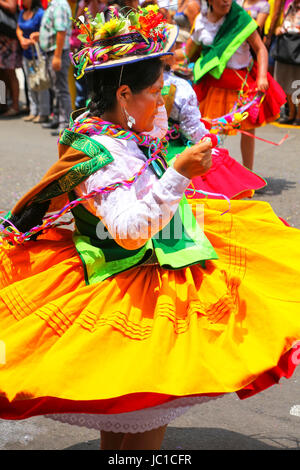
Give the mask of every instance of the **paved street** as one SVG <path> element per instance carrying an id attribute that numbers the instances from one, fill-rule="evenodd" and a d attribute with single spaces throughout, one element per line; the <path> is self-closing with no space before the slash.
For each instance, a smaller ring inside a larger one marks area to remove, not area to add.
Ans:
<path id="1" fill-rule="evenodd" d="M 163 445 L 164 449 L 236 450 L 289 449 L 300 449 L 300 369 L 292 378 L 252 398 L 242 401 L 234 394 L 193 408 L 187 413 L 170 424 Z M 25 123 L 20 119 L 0 122 L 0 211 L 7 211 L 37 181 L 57 158 L 57 138 L 50 136 L 50 131 L 42 129 L 39 124 Z M 256 131 L 259 137 L 277 142 L 288 132 L 289 138 L 279 147 L 256 140 L 256 149 L 255 171 L 268 181 L 268 187 L 255 194 L 255 199 L 269 201 L 278 215 L 287 220 L 289 224 L 300 229 L 300 128 L 283 128 L 270 125 Z M 66 449 L 73 450 L 86 449 L 93 450 L 99 448 L 99 432 L 59 423 L 43 417 L 36 417 L 23 421 L 10 421 L 0 420 L 0 449 L 7 450 L 39 449 L 43 450 Z M 229 150 L 231 155 L 240 162 L 239 137 L 227 137 L 224 144 Z"/>

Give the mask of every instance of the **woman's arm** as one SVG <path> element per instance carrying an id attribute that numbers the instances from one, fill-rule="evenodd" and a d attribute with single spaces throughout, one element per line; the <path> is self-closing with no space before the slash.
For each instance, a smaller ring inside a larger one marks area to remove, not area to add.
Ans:
<path id="1" fill-rule="evenodd" d="M 256 21 L 258 24 L 260 31 L 263 32 L 263 27 L 264 29 L 265 22 L 269 14 L 267 13 L 259 13 L 256 19 Z"/>
<path id="2" fill-rule="evenodd" d="M 275 0 L 274 3 L 274 8 L 269 30 L 264 42 L 267 48 L 269 48 L 271 41 L 273 35 L 276 27 L 277 22 L 280 16 L 282 10 L 284 6 L 285 0 Z"/>
<path id="3" fill-rule="evenodd" d="M 190 179 L 196 175 L 203 174 L 211 167 L 211 142 L 202 142 L 184 150 L 176 160 L 173 167 L 168 168 L 161 178 L 157 179 L 149 168 L 143 176 L 142 174 L 140 184 L 144 189 L 142 198 L 137 196 L 135 184 L 128 187 L 122 186 L 111 192 L 97 196 L 92 200 L 88 200 L 88 204 L 91 209 L 102 221 L 109 232 L 120 246 L 129 250 L 134 250 L 144 246 L 147 241 L 154 236 L 167 225 L 174 215 L 185 191 L 190 183 Z M 135 162 L 136 171 L 131 161 L 131 169 L 124 163 L 123 154 L 117 162 L 118 157 L 115 153 L 115 161 L 92 175 L 85 181 L 79 185 L 79 191 L 86 195 L 97 188 L 107 186 L 115 181 L 128 180 L 134 172 L 140 170 L 143 163 L 141 159 Z"/>
<path id="4" fill-rule="evenodd" d="M 30 35 L 30 39 L 34 42 L 38 42 L 39 40 L 39 36 L 40 34 L 37 30 L 36 32 L 32 32 Z"/>
<path id="5" fill-rule="evenodd" d="M 29 47 L 32 43 L 32 40 L 27 38 L 24 38 L 23 33 L 23 32 L 19 26 L 20 25 L 17 25 L 16 34 L 22 48 L 23 49 L 25 50 L 29 48 Z"/>
<path id="6" fill-rule="evenodd" d="M 200 5 L 197 3 L 199 2 L 190 2 L 184 10 L 184 12 L 188 19 L 191 26 L 192 27 L 196 17 L 200 12 Z"/>
<path id="7" fill-rule="evenodd" d="M 269 86 L 267 78 L 268 66 L 268 52 L 260 37 L 258 32 L 254 31 L 247 40 L 250 46 L 253 50 L 256 55 L 257 59 L 258 68 L 257 79 L 257 86 L 258 90 L 263 92 L 267 91 Z"/>
<path id="8" fill-rule="evenodd" d="M 201 52 L 201 46 L 197 44 L 190 38 L 189 38 L 186 43 L 185 49 L 177 49 L 174 51 L 174 55 L 177 62 L 181 62 L 185 60 L 187 57 L 190 62 L 193 62 L 200 56 Z"/>
<path id="9" fill-rule="evenodd" d="M 9 13 L 14 14 L 16 13 L 17 9 L 17 1 L 15 0 L 0 0 L 0 6 L 4 9 L 8 11 Z"/>
<path id="10" fill-rule="evenodd" d="M 150 178 L 144 175 L 145 196 L 141 199 L 137 197 L 135 184 L 127 188 L 122 186 L 111 192 L 97 196 L 92 200 L 88 200 L 88 204 L 93 213 L 100 218 L 110 234 L 119 245 L 128 250 L 135 250 L 141 248 L 150 239 L 166 226 L 176 212 L 180 201 L 190 181 L 178 173 L 172 168 L 168 168 L 165 174 L 158 181 L 154 176 Z M 85 194 L 89 193 L 97 188 L 107 186 L 109 180 L 108 176 L 115 174 L 110 182 L 128 179 L 128 171 L 115 171 L 114 167 L 112 162 L 106 171 L 101 170 L 90 177 L 84 182 L 79 185 L 80 190 Z M 139 167 L 143 166 L 141 160 Z"/>

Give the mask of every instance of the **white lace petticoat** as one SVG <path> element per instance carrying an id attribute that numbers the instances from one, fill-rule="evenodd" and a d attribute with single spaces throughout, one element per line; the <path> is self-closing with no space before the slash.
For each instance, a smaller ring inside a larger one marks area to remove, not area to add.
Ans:
<path id="1" fill-rule="evenodd" d="M 215 397 L 201 396 L 203 397 L 185 397 L 179 398 L 171 402 L 156 406 L 136 411 L 118 414 L 93 414 L 75 413 L 53 414 L 44 416 L 65 423 L 109 432 L 124 433 L 138 433 L 147 431 L 161 427 L 169 423 L 186 412 L 191 406 L 204 403 L 214 399 L 220 398 L 223 394 Z"/>

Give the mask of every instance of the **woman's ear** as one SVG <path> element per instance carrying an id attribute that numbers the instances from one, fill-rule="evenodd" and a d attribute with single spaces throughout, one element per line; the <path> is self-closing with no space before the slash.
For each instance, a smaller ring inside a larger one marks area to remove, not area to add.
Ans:
<path id="1" fill-rule="evenodd" d="M 124 84 L 119 87 L 116 93 L 116 97 L 118 102 L 122 107 L 126 106 L 126 105 L 132 96 L 132 92 L 128 85 L 126 85 Z"/>

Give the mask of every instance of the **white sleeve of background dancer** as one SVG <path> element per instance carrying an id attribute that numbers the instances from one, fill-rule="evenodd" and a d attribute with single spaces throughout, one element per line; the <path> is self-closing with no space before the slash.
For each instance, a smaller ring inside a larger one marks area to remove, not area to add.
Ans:
<path id="1" fill-rule="evenodd" d="M 140 193 L 141 182 L 140 180 L 137 187 L 133 184 L 129 187 L 122 186 L 113 191 L 106 194 L 98 195 L 92 200 L 89 200 L 87 208 L 93 212 L 99 217 L 109 232 L 118 244 L 124 248 L 130 250 L 134 250 L 141 247 L 151 238 L 163 228 L 172 218 L 176 211 L 184 193 L 190 182 L 190 180 L 177 172 L 174 168 L 169 167 L 161 178 L 157 179 L 150 169 L 147 168 L 144 180 L 144 194 L 142 198 Z M 97 188 L 105 186 L 105 182 L 101 176 L 102 169 L 80 184 L 82 192 L 87 194 Z M 126 175 L 119 175 L 118 180 L 126 179 Z M 149 179 L 149 171 L 151 174 Z"/>
<path id="2" fill-rule="evenodd" d="M 186 93 L 184 99 L 182 99 L 179 116 L 180 123 L 179 123 L 181 131 L 185 137 L 195 143 L 199 142 L 203 136 L 209 132 L 201 121 L 201 114 L 199 110 L 198 105 L 197 97 L 191 86 L 189 92 L 190 93 Z"/>

